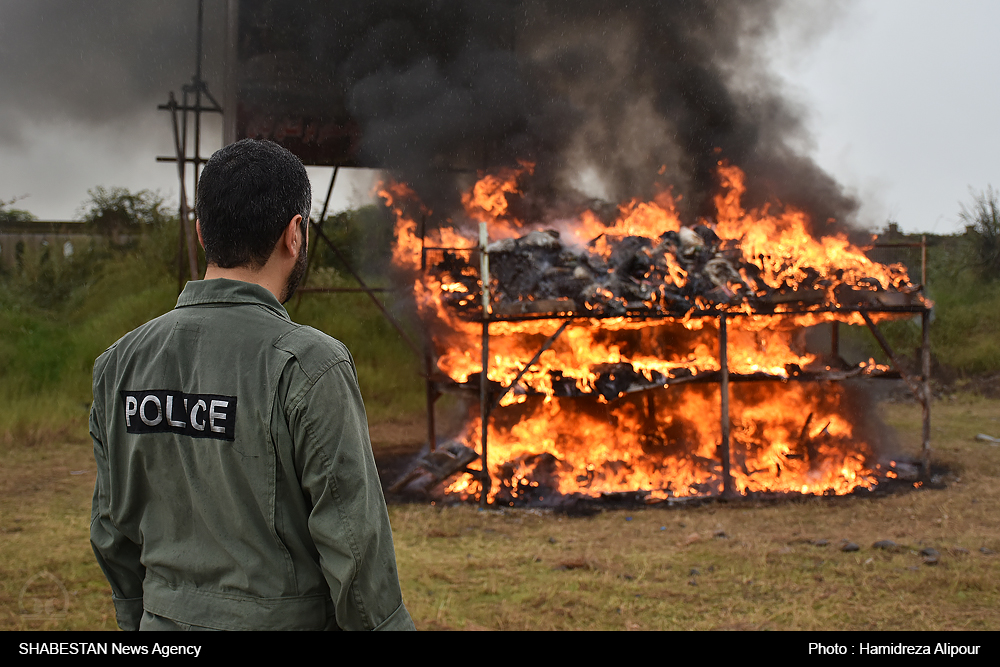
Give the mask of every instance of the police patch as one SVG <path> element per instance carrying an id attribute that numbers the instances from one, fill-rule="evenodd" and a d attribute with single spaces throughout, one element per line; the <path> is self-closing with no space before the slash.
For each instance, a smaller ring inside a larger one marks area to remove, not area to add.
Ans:
<path id="1" fill-rule="evenodd" d="M 136 434 L 170 432 L 195 437 L 233 441 L 235 437 L 235 421 L 237 397 L 211 394 L 188 394 L 167 390 L 141 390 L 137 391 L 121 391 L 127 433 Z"/>

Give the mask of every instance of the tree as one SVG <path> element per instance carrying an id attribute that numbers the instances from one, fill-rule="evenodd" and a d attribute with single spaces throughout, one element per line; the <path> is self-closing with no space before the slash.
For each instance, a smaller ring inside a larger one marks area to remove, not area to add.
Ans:
<path id="1" fill-rule="evenodd" d="M 986 190 L 978 193 L 970 189 L 973 199 L 972 206 L 968 208 L 962 203 L 959 218 L 967 225 L 967 234 L 971 240 L 973 260 L 986 279 L 1000 278 L 1000 194 L 988 185 Z"/>
<path id="2" fill-rule="evenodd" d="M 84 203 L 79 214 L 79 218 L 111 237 L 139 232 L 146 226 L 159 224 L 166 218 L 161 210 L 163 199 L 156 193 L 144 189 L 134 193 L 125 188 L 118 187 L 106 188 L 99 186 L 88 191 L 89 201 Z"/>
<path id="3" fill-rule="evenodd" d="M 0 223 L 12 224 L 36 221 L 37 217 L 27 211 L 18 209 L 8 208 L 19 199 L 24 197 L 16 197 L 10 200 L 0 200 Z"/>

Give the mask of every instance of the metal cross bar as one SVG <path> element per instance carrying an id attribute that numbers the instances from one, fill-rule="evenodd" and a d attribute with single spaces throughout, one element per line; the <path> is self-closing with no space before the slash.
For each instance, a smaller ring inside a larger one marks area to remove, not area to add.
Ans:
<path id="1" fill-rule="evenodd" d="M 504 397 L 515 388 L 517 384 L 523 376 L 533 365 L 537 363 L 544 352 L 551 348 L 555 341 L 571 323 L 568 319 L 554 333 L 548 337 L 536 354 L 532 358 L 519 372 L 514 379 L 495 399 L 492 403 L 487 412 L 487 417 L 497 408 Z"/>
<path id="2" fill-rule="evenodd" d="M 311 221 L 313 228 L 319 237 L 324 240 L 329 247 L 348 270 L 363 289 L 386 318 L 396 329 L 404 341 L 414 352 L 418 358 L 424 355 L 413 342 L 403 329 L 399 322 L 389 313 L 376 297 L 374 292 L 351 266 L 343 255 L 322 230 L 315 221 Z"/>
<path id="3" fill-rule="evenodd" d="M 893 364 L 915 396 L 919 399 L 923 393 L 920 387 L 906 372 L 886 339 L 870 317 L 866 311 L 859 311 L 864 319 L 866 324 L 876 339 L 880 346 L 890 359 Z"/>

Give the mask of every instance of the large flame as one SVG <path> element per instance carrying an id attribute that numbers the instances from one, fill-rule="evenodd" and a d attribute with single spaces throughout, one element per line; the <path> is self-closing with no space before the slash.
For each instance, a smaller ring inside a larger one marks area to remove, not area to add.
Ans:
<path id="1" fill-rule="evenodd" d="M 691 317 L 639 321 L 628 317 L 574 320 L 500 402 L 518 416 L 513 422 L 498 410 L 489 425 L 490 469 L 496 481 L 492 494 L 505 503 L 541 493 L 594 494 L 644 489 L 654 498 L 716 493 L 721 485 L 718 448 L 721 436 L 718 388 L 656 390 L 661 404 L 649 415 L 640 414 L 638 398 L 598 386 L 613 368 L 630 368 L 640 383 L 719 371 L 718 318 Z M 759 382 L 732 405 L 732 477 L 737 491 L 785 491 L 840 494 L 876 484 L 870 446 L 852 431 L 850 416 L 842 413 L 839 387 Z M 736 167 L 720 162 L 714 231 L 727 246 L 737 248 L 754 275 L 743 272 L 740 288 L 764 295 L 765 289 L 797 292 L 808 278 L 812 303 L 835 307 L 845 290 L 913 290 L 903 266 L 875 264 L 842 233 L 813 237 L 807 214 L 790 207 L 743 208 L 744 174 Z M 432 334 L 438 369 L 455 383 L 465 384 L 482 371 L 481 324 L 461 316 L 455 307 L 480 303 L 474 226 L 463 222 L 423 230 L 428 212 L 404 184 L 389 183 L 379 192 L 396 217 L 395 264 L 416 274 L 414 291 L 421 317 Z M 506 239 L 555 225 L 564 242 L 608 257 L 616 242 L 630 235 L 656 239 L 683 226 L 670 190 L 650 200 L 624 203 L 610 225 L 588 210 L 571 220 L 525 221 L 510 206 L 534 165 L 527 164 L 483 176 L 461 199 L 469 222 L 487 222 L 490 239 Z M 806 352 L 797 330 L 823 322 L 864 323 L 859 313 L 838 313 L 827 307 L 790 315 L 761 315 L 744 305 L 724 307 L 730 314 L 727 364 L 730 373 L 785 378 L 804 369 L 829 370 L 831 361 Z M 563 321 L 559 319 L 490 322 L 488 379 L 507 388 Z M 688 275 L 667 252 L 668 282 L 683 287 Z M 477 493 L 478 485 L 470 474 L 449 486 L 450 493 Z M 461 439 L 478 449 L 479 421 L 473 418 Z M 871 361 L 863 369 L 867 373 L 887 370 Z M 574 396 L 591 395 L 592 400 L 565 398 L 568 386 Z M 774 312 L 791 309 L 779 303 Z"/>
<path id="2" fill-rule="evenodd" d="M 512 503 L 523 497 L 542 500 L 547 493 L 594 495 L 641 491 L 652 499 L 714 494 L 722 491 L 718 446 L 721 438 L 719 388 L 703 385 L 686 391 L 651 391 L 644 399 L 630 398 L 600 410 L 579 400 L 557 399 L 525 406 L 514 424 L 490 423 L 488 436 L 492 476 L 496 481 L 490 497 Z M 732 478 L 737 492 L 790 492 L 810 494 L 846 494 L 858 488 L 874 488 L 877 475 L 870 469 L 871 447 L 853 434 L 851 422 L 842 413 L 840 390 L 809 391 L 802 385 L 758 387 L 739 392 L 731 407 L 734 418 L 731 443 Z M 479 493 L 479 484 L 470 474 L 451 484 L 448 492 L 472 495 Z M 472 419 L 465 436 L 470 443 L 480 441 L 479 420 Z"/>

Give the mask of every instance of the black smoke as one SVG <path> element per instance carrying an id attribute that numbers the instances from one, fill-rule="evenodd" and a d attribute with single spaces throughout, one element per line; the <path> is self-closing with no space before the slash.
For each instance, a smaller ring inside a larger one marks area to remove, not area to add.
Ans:
<path id="1" fill-rule="evenodd" d="M 542 203 L 582 199 L 581 189 L 613 201 L 651 195 L 659 185 L 672 185 L 688 218 L 711 214 L 718 159 L 728 160 L 747 172 L 750 206 L 774 199 L 806 209 L 816 221 L 851 221 L 857 204 L 798 148 L 805 133 L 799 113 L 783 99 L 760 54 L 774 36 L 782 5 L 778 0 L 538 0 L 346 0 L 342 2 L 242 0 L 240 11 L 255 18 L 263 37 L 294 43 L 314 74 L 312 87 L 335 90 L 335 102 L 360 125 L 359 161 L 392 169 L 442 213 L 477 171 L 527 160 L 537 163 L 532 192 Z M 161 2 L 157 0 L 0 0 L 0 143 L 25 142 L 23 127 L 47 118 L 90 126 L 134 121 L 191 78 L 194 66 L 196 0 Z M 205 78 L 221 99 L 227 2 L 205 0 Z"/>
<path id="2" fill-rule="evenodd" d="M 402 2 L 350 3 L 352 47 L 343 52 L 337 67 L 350 111 L 363 127 L 362 158 L 390 166 L 428 198 L 451 196 L 446 186 L 457 183 L 440 172 L 446 168 L 484 169 L 527 159 L 537 164 L 533 188 L 552 199 L 570 197 L 585 174 L 612 201 L 651 195 L 658 186 L 672 185 L 689 217 L 711 214 L 719 159 L 740 166 L 747 174 L 749 206 L 775 199 L 807 210 L 816 222 L 851 221 L 857 206 L 831 177 L 795 148 L 805 133 L 800 116 L 782 98 L 759 53 L 774 36 L 780 3 L 773 0 L 635 0 L 620 3 L 591 0 L 547 0 L 542 2 L 445 0 L 425 3 Z"/>

